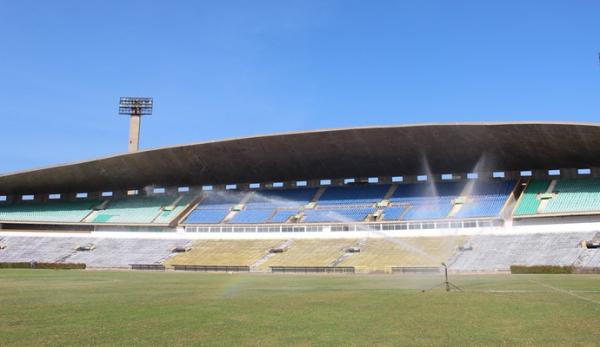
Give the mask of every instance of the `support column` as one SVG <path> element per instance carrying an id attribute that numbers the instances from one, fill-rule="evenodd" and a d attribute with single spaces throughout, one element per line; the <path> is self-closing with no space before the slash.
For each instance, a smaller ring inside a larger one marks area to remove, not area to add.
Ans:
<path id="1" fill-rule="evenodd" d="M 129 144 L 128 149 L 130 153 L 139 151 L 139 141 L 141 122 L 141 116 L 132 114 L 130 118 Z"/>

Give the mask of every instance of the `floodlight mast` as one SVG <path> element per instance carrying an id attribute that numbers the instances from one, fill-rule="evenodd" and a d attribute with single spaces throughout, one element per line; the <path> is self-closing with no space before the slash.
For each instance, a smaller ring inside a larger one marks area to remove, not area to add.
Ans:
<path id="1" fill-rule="evenodd" d="M 130 124 L 129 137 L 128 152 L 135 152 L 139 151 L 139 141 L 141 125 L 141 116 L 146 115 L 152 115 L 153 99 L 145 97 L 121 97 L 119 105 L 119 114 L 130 116 Z"/>

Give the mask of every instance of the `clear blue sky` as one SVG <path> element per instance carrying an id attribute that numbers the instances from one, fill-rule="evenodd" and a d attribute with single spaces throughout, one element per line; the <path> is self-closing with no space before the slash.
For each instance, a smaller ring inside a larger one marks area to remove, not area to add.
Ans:
<path id="1" fill-rule="evenodd" d="M 397 1 L 289 1 L 62 1 L 1 0 L 0 11 L 0 173 L 124 152 L 127 144 L 128 118 L 117 114 L 118 96 L 154 96 L 155 114 L 144 119 L 141 146 L 145 148 L 246 135 L 319 128 L 428 122 L 533 120 L 600 121 L 600 68 L 597 55 L 600 50 L 600 1 Z"/>

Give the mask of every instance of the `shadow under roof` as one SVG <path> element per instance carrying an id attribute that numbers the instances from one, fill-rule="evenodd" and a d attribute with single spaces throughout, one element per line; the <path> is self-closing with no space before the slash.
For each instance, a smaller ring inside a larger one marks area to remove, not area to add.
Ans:
<path id="1" fill-rule="evenodd" d="M 579 168 L 600 167 L 600 126 L 595 124 L 561 123 L 457 123 L 453 124 L 429 124 L 351 128 L 298 132 L 239 138 L 152 149 L 75 163 L 9 174 L 0 176 L 0 194 L 99 191 L 139 188 L 152 185 L 163 186 L 176 186 L 305 180 L 328 178 L 410 175 L 424 174 L 428 170 L 434 173 L 455 173 L 479 171 L 547 170 L 557 168 Z"/>

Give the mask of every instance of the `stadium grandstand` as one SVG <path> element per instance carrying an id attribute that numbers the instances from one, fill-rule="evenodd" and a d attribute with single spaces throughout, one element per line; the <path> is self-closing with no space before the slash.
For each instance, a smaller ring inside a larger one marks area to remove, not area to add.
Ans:
<path id="1" fill-rule="evenodd" d="M 456 272 L 485 272 L 508 271 L 511 265 L 552 265 L 600 268 L 600 249 L 594 247 L 600 238 L 600 126 L 593 124 L 544 123 L 491 123 L 487 124 L 435 124 L 326 130 L 252 137 L 160 148 L 0 176 L 0 262 L 85 263 L 89 268 L 126 268 L 144 266 L 201 271 L 273 271 L 287 268 L 300 271 L 402 272 L 421 269 L 435 271 L 443 261 Z"/>

